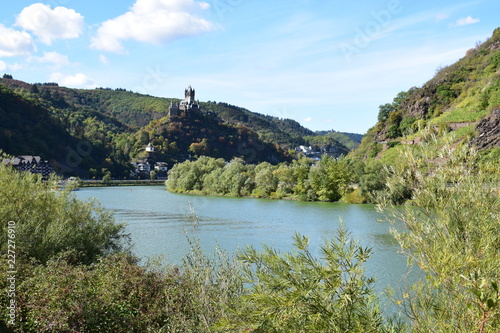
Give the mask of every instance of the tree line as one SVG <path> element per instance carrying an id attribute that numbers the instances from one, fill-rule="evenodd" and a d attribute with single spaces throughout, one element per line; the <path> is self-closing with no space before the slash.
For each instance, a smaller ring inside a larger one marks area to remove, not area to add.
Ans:
<path id="1" fill-rule="evenodd" d="M 267 162 L 256 164 L 247 164 L 240 158 L 235 158 L 228 162 L 223 159 L 217 159 L 206 156 L 201 156 L 196 160 L 179 163 L 169 170 L 168 177 L 165 183 L 167 190 L 178 193 L 224 196 L 298 200 L 303 201 L 317 201 L 334 202 L 339 201 L 356 204 L 369 203 L 379 203 L 381 195 L 390 197 L 392 202 L 401 203 L 411 197 L 411 190 L 407 188 L 390 188 L 386 186 L 386 180 L 393 172 L 391 168 L 377 160 L 370 160 L 364 161 L 354 158 L 342 156 L 338 159 L 325 154 L 317 161 L 302 157 L 291 162 L 285 162 L 274 165 Z"/>
<path id="2" fill-rule="evenodd" d="M 166 186 L 169 191 L 183 193 L 195 193 L 209 195 L 234 196 L 238 197 L 243 196 L 262 198 L 306 200 L 311 201 L 338 201 L 352 190 L 349 186 L 354 176 L 350 169 L 350 162 L 345 158 L 336 159 L 325 154 L 319 161 L 314 162 L 304 157 L 290 162 L 286 162 L 275 165 L 265 162 L 257 164 L 247 164 L 240 158 L 235 158 L 228 162 L 224 160 L 203 156 L 194 161 L 187 161 L 175 165 L 169 172 Z"/>

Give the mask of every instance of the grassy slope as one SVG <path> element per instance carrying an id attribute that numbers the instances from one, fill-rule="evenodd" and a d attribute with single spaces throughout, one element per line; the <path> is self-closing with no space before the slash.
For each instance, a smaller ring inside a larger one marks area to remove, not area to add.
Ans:
<path id="1" fill-rule="evenodd" d="M 397 155 L 392 151 L 399 141 L 406 142 L 418 139 L 417 129 L 428 126 L 434 129 L 438 135 L 447 131 L 455 131 L 459 139 L 475 135 L 475 124 L 490 114 L 494 108 L 500 106 L 500 28 L 497 28 L 490 39 L 468 51 L 464 57 L 455 63 L 442 69 L 430 80 L 420 88 L 413 88 L 408 92 L 408 96 L 387 119 L 380 121 L 372 128 L 368 132 L 360 146 L 351 156 L 362 158 L 370 158 L 378 155 L 388 162 L 394 159 Z"/>

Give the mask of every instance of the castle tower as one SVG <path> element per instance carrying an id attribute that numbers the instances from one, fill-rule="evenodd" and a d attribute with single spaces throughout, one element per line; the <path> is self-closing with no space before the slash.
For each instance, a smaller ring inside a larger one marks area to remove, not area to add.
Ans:
<path id="1" fill-rule="evenodd" d="M 176 103 L 171 102 L 169 108 L 169 112 L 168 114 L 170 118 L 171 118 L 178 115 L 179 111 L 179 105 Z"/>
<path id="2" fill-rule="evenodd" d="M 190 85 L 185 91 L 185 99 L 179 103 L 179 110 L 184 111 L 199 111 L 199 105 L 195 100 L 195 91 Z"/>
<path id="3" fill-rule="evenodd" d="M 195 90 L 189 85 L 188 89 L 185 89 L 185 101 L 190 105 L 194 103 L 195 103 Z"/>

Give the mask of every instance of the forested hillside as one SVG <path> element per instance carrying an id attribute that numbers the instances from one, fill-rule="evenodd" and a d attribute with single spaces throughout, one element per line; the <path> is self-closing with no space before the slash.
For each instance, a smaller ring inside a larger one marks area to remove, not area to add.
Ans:
<path id="1" fill-rule="evenodd" d="M 241 124 L 250 128 L 257 132 L 262 139 L 267 142 L 271 142 L 291 148 L 298 145 L 307 144 L 303 137 L 307 135 L 314 135 L 312 131 L 302 126 L 296 121 L 289 119 L 283 119 L 252 112 L 246 109 L 225 103 L 208 102 L 200 104 L 204 110 L 215 112 L 222 120 L 232 123 Z"/>
<path id="2" fill-rule="evenodd" d="M 86 176 L 88 170 L 93 169 L 92 175 L 98 177 L 110 172 L 113 177 L 123 178 L 130 174 L 132 160 L 145 157 L 144 147 L 151 141 L 156 147 L 156 158 L 172 165 L 190 158 L 204 155 L 228 159 L 238 156 L 249 162 L 258 162 L 267 161 L 275 163 L 288 159 L 284 150 L 273 144 L 263 142 L 255 132 L 242 125 L 224 123 L 205 113 L 182 114 L 171 120 L 166 114 L 171 100 L 141 95 L 121 90 L 113 91 L 107 89 L 85 90 L 78 90 L 59 87 L 55 83 L 37 84 L 29 84 L 4 77 L 2 82 L 9 85 L 10 89 L 3 85 L 0 98 L 2 109 L 2 135 L 0 148 L 9 154 L 16 155 L 35 154 L 51 160 L 57 166 L 59 172 Z"/>
<path id="3" fill-rule="evenodd" d="M 94 118 L 90 115 L 83 115 L 78 123 L 62 114 L 54 115 L 54 109 L 35 100 L 25 99 L 0 84 L 0 149 L 7 153 L 19 155 L 39 155 L 44 159 L 48 159 L 59 169 L 66 169 L 70 163 L 73 172 L 77 173 L 81 170 L 103 163 L 106 155 L 103 141 L 91 143 L 83 140 L 85 131 L 89 129 L 97 122 L 97 116 L 104 117 L 98 113 L 94 113 Z M 100 119 L 100 124 L 104 125 L 105 119 Z M 82 154 L 77 154 L 75 150 L 80 150 Z M 91 137 L 88 133 L 85 137 Z"/>
<path id="4" fill-rule="evenodd" d="M 310 144 L 322 146 L 328 145 L 333 146 L 339 146 L 339 144 L 346 148 L 347 152 L 351 150 L 356 149 L 360 145 L 363 135 L 360 134 L 331 131 L 318 131 L 314 133 L 316 135 L 306 136 L 305 138 Z"/>
<path id="5" fill-rule="evenodd" d="M 355 141 L 336 132 L 319 135 L 290 119 L 282 119 L 251 112 L 243 108 L 220 102 L 200 102 L 201 111 L 194 113 L 182 113 L 173 120 L 168 117 L 169 104 L 180 102 L 175 98 L 160 98 L 119 89 L 101 88 L 90 90 L 61 87 L 56 83 L 28 83 L 14 79 L 9 75 L 5 75 L 0 81 L 2 89 L 0 97 L 1 117 L 0 149 L 11 155 L 40 155 L 58 165 L 58 171 L 70 175 L 87 176 L 90 168 L 94 177 L 100 177 L 107 173 L 119 178 L 129 177 L 131 169 L 131 162 L 146 157 L 144 147 L 150 142 L 155 146 L 157 159 L 166 162 L 171 166 L 178 162 L 204 155 L 229 160 L 234 157 L 240 157 L 250 163 L 266 162 L 276 163 L 286 161 L 293 157 L 286 151 L 300 145 L 314 145 L 328 148 L 334 147 L 338 153 L 346 154 L 357 145 Z"/>

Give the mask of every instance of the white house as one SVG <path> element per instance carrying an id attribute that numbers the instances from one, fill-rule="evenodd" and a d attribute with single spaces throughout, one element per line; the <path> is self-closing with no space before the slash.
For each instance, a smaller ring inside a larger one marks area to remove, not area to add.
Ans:
<path id="1" fill-rule="evenodd" d="M 150 153 L 148 152 L 154 152 L 154 146 L 150 143 L 146 146 L 146 150 L 145 148 L 146 152 Z"/>
<path id="2" fill-rule="evenodd" d="M 166 162 L 156 162 L 154 168 L 156 170 L 162 172 L 167 172 L 168 170 L 168 166 Z"/>

